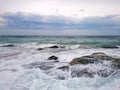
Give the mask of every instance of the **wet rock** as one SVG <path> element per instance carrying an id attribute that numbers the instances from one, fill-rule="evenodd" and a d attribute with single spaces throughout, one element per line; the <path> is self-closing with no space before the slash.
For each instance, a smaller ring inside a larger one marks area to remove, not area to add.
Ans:
<path id="1" fill-rule="evenodd" d="M 120 69 L 120 59 L 113 59 L 111 67 L 118 69 Z"/>
<path id="2" fill-rule="evenodd" d="M 56 46 L 52 46 L 48 48 L 59 48 L 59 47 L 55 45 Z"/>
<path id="3" fill-rule="evenodd" d="M 88 64 L 97 62 L 97 60 L 90 57 L 83 56 L 85 57 L 77 58 L 73 59 L 69 64 L 71 65 L 80 64 Z"/>
<path id="4" fill-rule="evenodd" d="M 68 71 L 69 70 L 69 66 L 63 66 L 56 68 L 61 70 L 65 71 Z"/>
<path id="5" fill-rule="evenodd" d="M 104 53 L 100 52 L 96 52 L 98 53 L 93 53 L 92 55 L 84 56 L 77 58 L 73 59 L 69 64 L 71 65 L 80 64 L 87 64 L 98 63 L 102 63 L 103 60 L 109 60 L 115 63 L 115 62 L 119 63 L 118 67 L 120 64 L 120 59 L 115 58 L 108 56 Z"/>
<path id="6" fill-rule="evenodd" d="M 8 45 L 1 46 L 4 47 L 14 47 L 14 45 L 10 44 Z"/>
<path id="7" fill-rule="evenodd" d="M 101 48 L 112 49 L 118 49 L 120 47 L 114 46 L 104 46 Z"/>
<path id="8" fill-rule="evenodd" d="M 51 56 L 47 59 L 50 60 L 58 60 L 58 57 L 54 56 Z"/>
<path id="9" fill-rule="evenodd" d="M 92 56 L 107 56 L 105 53 L 101 52 L 95 52 L 97 53 L 93 53 Z"/>
<path id="10" fill-rule="evenodd" d="M 84 70 L 73 70 L 71 73 L 71 77 L 83 77 L 81 76 L 88 77 L 94 77 L 95 74 L 97 74 L 93 71 L 91 71 L 87 69 L 82 69 Z"/>
<path id="11" fill-rule="evenodd" d="M 43 48 L 39 48 L 36 50 L 43 50 Z"/>

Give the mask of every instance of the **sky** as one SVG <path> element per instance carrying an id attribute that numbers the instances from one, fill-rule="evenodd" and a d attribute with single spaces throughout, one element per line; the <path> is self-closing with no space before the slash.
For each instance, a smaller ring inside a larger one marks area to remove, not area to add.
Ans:
<path id="1" fill-rule="evenodd" d="M 120 0 L 0 0 L 0 35 L 120 35 Z"/>

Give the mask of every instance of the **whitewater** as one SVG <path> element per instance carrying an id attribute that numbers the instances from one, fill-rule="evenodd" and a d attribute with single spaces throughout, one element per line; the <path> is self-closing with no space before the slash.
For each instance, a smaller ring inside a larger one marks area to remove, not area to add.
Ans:
<path id="1" fill-rule="evenodd" d="M 104 67 L 101 63 L 96 64 L 78 65 L 70 66 L 70 70 L 62 70 L 58 69 L 59 67 L 69 65 L 69 61 L 70 62 L 75 58 L 93 54 L 94 53 L 98 52 L 102 52 L 112 57 L 120 58 L 120 48 L 110 48 L 92 47 L 88 45 L 88 46 L 78 44 L 74 45 L 67 44 L 51 43 L 32 42 L 16 43 L 11 43 L 7 41 L 6 42 L 2 42 L 0 45 L 0 90 L 114 90 L 120 90 L 120 71 L 119 69 L 115 69 L 113 70 L 114 72 L 107 77 L 102 77 L 98 75 L 96 75 L 93 77 L 88 77 L 84 75 L 80 77 L 72 77 L 71 75 L 71 71 L 74 70 L 82 70 L 87 69 L 92 71 L 105 70 L 109 73 L 112 69 L 108 66 L 112 63 L 108 61 L 104 61 Z M 58 61 L 52 60 L 48 60 L 49 57 L 54 55 L 58 57 Z M 54 46 L 56 46 L 55 45 L 59 47 L 61 48 L 48 48 Z M 44 50 L 38 50 L 38 48 L 42 48 Z"/>

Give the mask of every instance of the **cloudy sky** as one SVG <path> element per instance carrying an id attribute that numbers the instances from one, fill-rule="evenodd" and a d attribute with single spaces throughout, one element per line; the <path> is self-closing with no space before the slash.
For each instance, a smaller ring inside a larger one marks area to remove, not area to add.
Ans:
<path id="1" fill-rule="evenodd" d="M 120 35 L 120 0 L 0 0 L 0 35 Z"/>

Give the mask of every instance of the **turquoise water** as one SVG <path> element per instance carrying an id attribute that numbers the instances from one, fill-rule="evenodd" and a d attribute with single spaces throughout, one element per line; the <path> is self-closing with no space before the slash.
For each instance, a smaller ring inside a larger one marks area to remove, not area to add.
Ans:
<path id="1" fill-rule="evenodd" d="M 47 44 L 45 43 L 55 44 L 70 45 L 82 45 L 93 46 L 97 47 L 108 46 L 120 46 L 120 36 L 0 36 L 0 44 L 7 43 L 29 43 L 34 42 L 43 43 Z"/>

